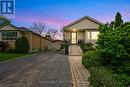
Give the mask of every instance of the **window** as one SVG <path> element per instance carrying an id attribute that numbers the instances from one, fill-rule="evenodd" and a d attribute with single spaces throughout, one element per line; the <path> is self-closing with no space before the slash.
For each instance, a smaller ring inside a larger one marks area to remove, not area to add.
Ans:
<path id="1" fill-rule="evenodd" d="M 99 38 L 98 37 L 99 32 L 91 32 L 91 38 L 95 40 Z"/>
<path id="2" fill-rule="evenodd" d="M 1 32 L 2 38 L 2 40 L 16 40 L 17 38 L 17 32 L 11 31 L 3 31 Z"/>
<path id="3" fill-rule="evenodd" d="M 89 31 L 87 35 L 88 40 L 95 40 L 99 38 L 97 37 L 99 33 L 100 32 L 94 31 Z"/>

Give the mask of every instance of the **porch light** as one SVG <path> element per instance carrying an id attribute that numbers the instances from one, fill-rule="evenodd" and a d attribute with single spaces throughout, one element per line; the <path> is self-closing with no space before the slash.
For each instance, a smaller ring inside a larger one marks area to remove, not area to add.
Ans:
<path id="1" fill-rule="evenodd" d="M 73 29 L 73 31 L 76 31 L 76 29 Z"/>

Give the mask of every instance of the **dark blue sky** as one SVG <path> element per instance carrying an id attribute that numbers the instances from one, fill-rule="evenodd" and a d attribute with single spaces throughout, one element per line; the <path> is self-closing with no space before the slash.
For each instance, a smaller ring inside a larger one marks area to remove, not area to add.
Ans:
<path id="1" fill-rule="evenodd" d="M 24 26 L 28 27 L 32 25 L 32 23 L 37 22 L 44 22 L 52 26 L 60 27 L 61 25 L 65 25 L 83 16 L 87 15 L 96 19 L 104 23 L 108 21 L 109 22 L 113 20 L 114 20 L 114 15 L 115 17 L 116 12 L 120 12 L 122 14 L 124 21 L 130 21 L 130 0 L 15 0 L 16 2 L 16 11 L 15 18 L 13 19 L 11 19 L 13 24 L 17 25 L 18 26 Z"/>

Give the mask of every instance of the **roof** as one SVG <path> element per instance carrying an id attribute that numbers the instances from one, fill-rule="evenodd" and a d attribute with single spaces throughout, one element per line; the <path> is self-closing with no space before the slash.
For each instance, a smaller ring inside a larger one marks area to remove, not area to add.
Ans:
<path id="1" fill-rule="evenodd" d="M 65 29 L 81 21 L 85 19 L 87 19 L 99 25 L 104 24 L 100 22 L 95 19 L 88 16 L 85 16 L 81 18 L 67 25 L 62 28 Z"/>
<path id="2" fill-rule="evenodd" d="M 32 32 L 32 33 L 37 35 L 47 40 L 52 41 L 48 39 L 37 33 L 27 28 L 23 27 L 18 27 L 14 25 L 10 24 L 2 24 L 4 25 L 0 25 L 0 28 L 6 26 L 7 25 L 11 26 L 20 31 L 27 32 Z"/>
<path id="3" fill-rule="evenodd" d="M 24 27 L 19 27 L 18 29 L 22 31 L 31 32 L 32 32 L 32 31 Z"/>

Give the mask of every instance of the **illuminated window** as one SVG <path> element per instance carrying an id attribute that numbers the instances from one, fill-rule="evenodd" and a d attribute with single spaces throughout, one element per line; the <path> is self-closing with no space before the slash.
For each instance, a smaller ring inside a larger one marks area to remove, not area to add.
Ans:
<path id="1" fill-rule="evenodd" d="M 99 32 L 93 31 L 89 31 L 87 34 L 87 39 L 90 40 L 94 40 L 98 39 L 98 36 Z"/>
<path id="2" fill-rule="evenodd" d="M 95 39 L 94 40 L 98 39 L 98 36 L 99 32 L 91 32 L 91 39 Z"/>

